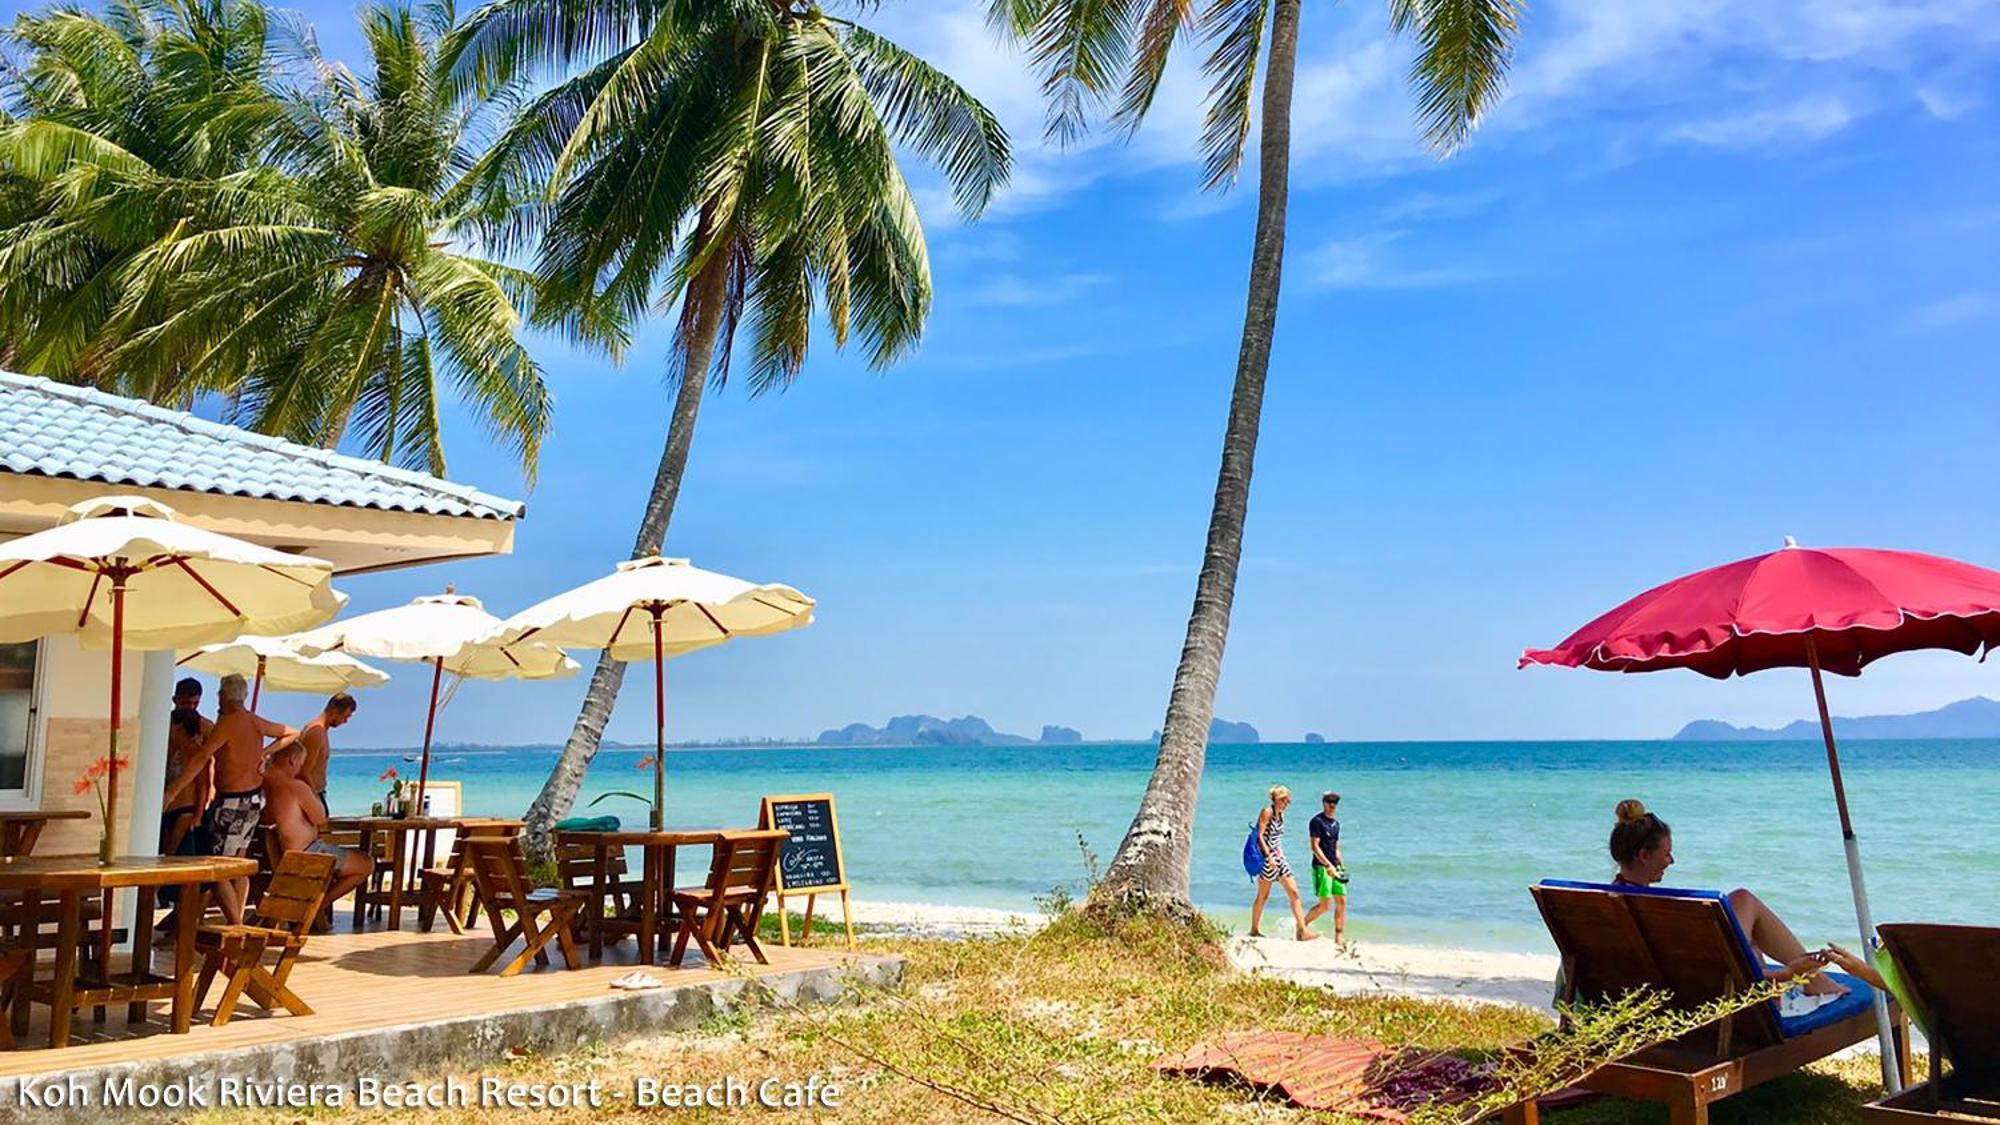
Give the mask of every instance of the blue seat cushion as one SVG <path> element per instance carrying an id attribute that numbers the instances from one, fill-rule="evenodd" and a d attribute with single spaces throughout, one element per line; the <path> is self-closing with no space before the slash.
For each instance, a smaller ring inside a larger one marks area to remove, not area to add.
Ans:
<path id="1" fill-rule="evenodd" d="M 1767 966 L 1750 942 L 1725 894 L 1716 891 L 1550 879 L 1540 882 L 1543 887 L 1602 891 L 1632 895 L 1647 895 L 1718 902 L 1746 961 L 1761 980 L 1775 967 Z M 1802 1016 L 1792 1017 L 1779 1016 L 1780 1032 L 1788 1039 L 1839 1022 L 1872 1007 L 1873 991 L 1867 983 L 1847 974 L 1827 973 L 1828 977 L 1844 984 L 1850 989 L 1849 993 Z"/>
<path id="2" fill-rule="evenodd" d="M 1870 1010 L 1874 1002 L 1874 991 L 1867 983 L 1855 977 L 1841 973 L 1830 972 L 1823 975 L 1850 988 L 1848 993 L 1803 1015 L 1792 1017 L 1780 1016 L 1781 1032 L 1787 1038 L 1793 1038 L 1847 1019 Z"/>

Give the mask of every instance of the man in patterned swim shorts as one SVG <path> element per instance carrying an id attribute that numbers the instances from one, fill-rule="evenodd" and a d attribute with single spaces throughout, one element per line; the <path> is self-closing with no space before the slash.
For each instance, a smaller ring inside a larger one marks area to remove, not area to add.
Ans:
<path id="1" fill-rule="evenodd" d="M 179 777 L 170 784 L 166 800 L 170 806 L 212 758 L 216 764 L 213 834 L 215 856 L 246 856 L 264 804 L 263 767 L 267 754 L 296 742 L 300 733 L 292 728 L 257 717 L 244 706 L 249 687 L 243 675 L 231 675 L 221 678 L 218 691 L 218 717 L 199 750 L 188 756 Z M 240 924 L 249 879 L 239 878 L 216 884 L 216 899 L 229 923 Z M 265 738 L 273 740 L 267 748 Z"/>

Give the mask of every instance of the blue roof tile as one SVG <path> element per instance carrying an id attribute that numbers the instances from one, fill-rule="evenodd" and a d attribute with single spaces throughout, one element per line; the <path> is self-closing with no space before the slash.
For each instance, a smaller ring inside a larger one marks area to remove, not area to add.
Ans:
<path id="1" fill-rule="evenodd" d="M 461 517 L 512 520 L 524 514 L 524 504 L 436 477 L 278 439 L 132 399 L 36 377 L 0 372 L 0 471 L 145 487 Z"/>

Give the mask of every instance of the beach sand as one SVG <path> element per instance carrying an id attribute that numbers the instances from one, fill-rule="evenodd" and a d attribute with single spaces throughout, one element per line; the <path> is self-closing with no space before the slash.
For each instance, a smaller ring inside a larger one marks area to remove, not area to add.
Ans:
<path id="1" fill-rule="evenodd" d="M 1301 984 L 1324 987 L 1340 994 L 1379 993 L 1470 1002 L 1510 1003 L 1549 1011 L 1558 962 L 1553 955 L 1497 952 L 1366 942 L 1340 948 L 1328 937 L 1305 943 L 1276 937 L 1252 938 L 1238 935 L 1228 938 L 1224 947 L 1232 963 L 1244 971 L 1268 974 Z M 1038 912 L 911 903 L 854 901 L 854 922 L 919 937 L 954 938 L 1027 932 L 1047 922 Z"/>

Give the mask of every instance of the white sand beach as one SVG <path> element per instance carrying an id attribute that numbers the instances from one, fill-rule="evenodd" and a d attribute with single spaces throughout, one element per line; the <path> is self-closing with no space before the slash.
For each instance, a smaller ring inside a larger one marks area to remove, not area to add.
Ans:
<path id="1" fill-rule="evenodd" d="M 1558 963 L 1554 955 L 1499 952 L 1368 942 L 1339 947 L 1329 938 L 1304 943 L 1276 937 L 1254 938 L 1239 935 L 1229 938 L 1224 947 L 1232 963 L 1244 971 L 1268 974 L 1302 984 L 1324 987 L 1343 995 L 1375 993 L 1486 1003 L 1508 1003 L 1549 1010 Z M 913 936 L 936 938 L 972 937 L 1031 931 L 1047 922 L 1042 914 L 990 908 L 911 903 L 854 901 L 854 922 Z"/>

